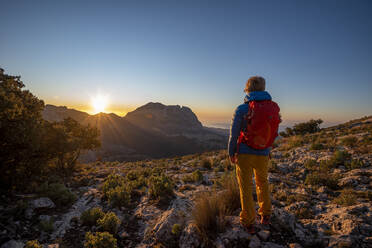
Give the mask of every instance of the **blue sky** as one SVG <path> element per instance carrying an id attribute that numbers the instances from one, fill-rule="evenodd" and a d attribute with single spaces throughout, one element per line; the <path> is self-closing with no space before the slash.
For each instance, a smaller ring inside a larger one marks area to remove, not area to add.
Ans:
<path id="1" fill-rule="evenodd" d="M 0 65 L 7 73 L 21 75 L 28 89 L 47 103 L 69 106 L 90 112 L 90 98 L 98 93 L 108 95 L 109 103 L 107 110 L 122 114 L 150 101 L 190 106 L 204 124 L 229 123 L 234 109 L 242 102 L 244 96 L 243 89 L 245 81 L 252 75 L 263 75 L 267 81 L 267 89 L 280 105 L 285 125 L 314 118 L 322 118 L 327 123 L 335 123 L 372 114 L 372 32 L 372 1 L 346 1 L 336 0 L 306 1 L 104 1 L 1 1 L 0 21 Z"/>

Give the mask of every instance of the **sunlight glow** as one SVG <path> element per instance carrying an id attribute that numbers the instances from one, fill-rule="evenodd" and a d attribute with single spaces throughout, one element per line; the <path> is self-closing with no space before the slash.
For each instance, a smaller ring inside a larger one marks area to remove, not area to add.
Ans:
<path id="1" fill-rule="evenodd" d="M 101 112 L 105 112 L 106 106 L 107 108 L 108 101 L 108 97 L 106 96 L 100 95 L 96 95 L 96 96 L 91 98 L 91 103 L 93 110 L 94 114 L 100 113 Z"/>

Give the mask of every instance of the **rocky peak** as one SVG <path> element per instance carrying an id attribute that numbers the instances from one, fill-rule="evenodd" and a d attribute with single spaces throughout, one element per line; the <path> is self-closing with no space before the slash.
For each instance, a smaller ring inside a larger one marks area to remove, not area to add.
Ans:
<path id="1" fill-rule="evenodd" d="M 161 103 L 156 103 L 150 102 L 133 111 L 128 113 L 124 118 L 133 123 L 144 128 L 169 134 L 182 134 L 182 132 L 195 131 L 202 129 L 202 125 L 195 114 L 194 114 L 190 108 L 184 106 L 176 105 L 165 105 Z"/>

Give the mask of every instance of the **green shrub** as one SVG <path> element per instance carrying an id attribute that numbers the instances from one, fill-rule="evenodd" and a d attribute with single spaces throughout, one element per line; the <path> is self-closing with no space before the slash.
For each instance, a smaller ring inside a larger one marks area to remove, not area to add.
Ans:
<path id="1" fill-rule="evenodd" d="M 42 231 L 49 233 L 53 232 L 54 228 L 54 222 L 52 218 L 49 220 L 43 220 L 39 222 L 39 229 Z"/>
<path id="2" fill-rule="evenodd" d="M 80 218 L 83 224 L 83 225 L 92 226 L 96 225 L 98 220 L 104 216 L 104 213 L 101 208 L 97 207 L 93 208 L 92 208 L 83 212 Z"/>
<path id="3" fill-rule="evenodd" d="M 310 219 L 314 218 L 314 215 L 310 208 L 304 207 L 306 208 L 300 208 L 295 211 L 295 216 L 299 219 Z"/>
<path id="4" fill-rule="evenodd" d="M 117 207 L 126 207 L 130 206 L 131 201 L 131 197 L 132 187 L 131 189 L 129 185 L 121 185 L 109 190 L 106 194 L 108 201 L 112 206 Z"/>
<path id="5" fill-rule="evenodd" d="M 167 199 L 172 196 L 173 196 L 173 190 L 174 184 L 171 178 L 163 174 L 159 176 L 151 176 L 148 183 L 148 190 L 150 197 L 150 198 L 154 199 L 163 200 Z"/>
<path id="6" fill-rule="evenodd" d="M 351 162 L 345 164 L 346 168 L 351 169 L 349 170 L 356 169 L 364 167 L 364 163 L 360 160 L 356 160 L 352 159 Z"/>
<path id="7" fill-rule="evenodd" d="M 320 167 L 317 164 L 316 160 L 311 159 L 307 159 L 304 163 L 304 167 L 309 170 L 315 170 Z"/>
<path id="8" fill-rule="evenodd" d="M 117 174 L 110 174 L 105 180 L 102 189 L 105 196 L 110 190 L 115 188 L 124 184 L 125 182 L 123 177 Z"/>
<path id="9" fill-rule="evenodd" d="M 116 234 L 121 223 L 120 219 L 116 216 L 116 214 L 112 212 L 107 212 L 109 213 L 104 214 L 104 216 L 99 219 L 98 219 L 97 223 L 103 230 L 112 234 Z"/>
<path id="10" fill-rule="evenodd" d="M 182 178 L 183 181 L 187 183 L 188 182 L 201 182 L 203 179 L 203 175 L 199 170 L 195 170 L 192 174 L 186 175 Z"/>
<path id="11" fill-rule="evenodd" d="M 45 196 L 49 198 L 59 207 L 71 206 L 76 200 L 77 196 L 71 192 L 66 188 L 64 184 L 58 183 L 54 183 L 50 184 L 49 185 L 47 181 L 46 183 L 42 184 L 40 188 L 39 187 L 38 192 L 41 196 Z"/>
<path id="12" fill-rule="evenodd" d="M 356 192 L 353 191 L 355 190 L 349 189 L 344 189 L 339 196 L 333 199 L 333 203 L 335 203 L 339 205 L 346 206 L 350 206 L 355 204 L 357 199 Z"/>
<path id="13" fill-rule="evenodd" d="M 211 159 L 207 158 L 205 158 L 201 161 L 201 165 L 203 168 L 210 169 L 211 169 L 212 165 L 212 163 Z"/>
<path id="14" fill-rule="evenodd" d="M 335 151 L 335 152 L 332 158 L 331 159 L 335 164 L 340 165 L 344 165 L 345 162 L 351 158 L 351 155 L 346 151 Z"/>
<path id="15" fill-rule="evenodd" d="M 85 236 L 85 240 L 84 247 L 87 248 L 117 248 L 117 241 L 113 236 L 113 235 L 107 232 L 98 232 L 94 234 L 90 233 L 92 232 L 87 232 Z"/>
<path id="16" fill-rule="evenodd" d="M 179 236 L 182 230 L 181 229 L 181 225 L 179 224 L 174 224 L 172 227 L 171 233 L 176 236 Z"/>
<path id="17" fill-rule="evenodd" d="M 315 171 L 316 172 L 309 173 L 306 178 L 305 180 L 305 184 L 311 185 L 314 186 L 326 186 L 332 189 L 338 189 L 338 179 L 336 176 L 330 175 L 326 173 Z"/>
<path id="18" fill-rule="evenodd" d="M 358 141 L 358 139 L 356 137 L 352 136 L 344 138 L 343 138 L 341 142 L 344 146 L 351 147 L 349 148 L 355 147 Z"/>
<path id="19" fill-rule="evenodd" d="M 29 240 L 31 241 L 27 241 L 24 247 L 25 248 L 42 248 L 42 245 L 36 240 Z"/>
<path id="20" fill-rule="evenodd" d="M 324 145 L 321 143 L 312 143 L 310 147 L 311 150 L 320 150 L 324 149 Z"/>

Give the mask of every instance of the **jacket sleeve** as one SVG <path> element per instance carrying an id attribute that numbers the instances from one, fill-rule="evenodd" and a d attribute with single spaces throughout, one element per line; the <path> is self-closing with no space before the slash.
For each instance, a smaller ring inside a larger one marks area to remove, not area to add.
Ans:
<path id="1" fill-rule="evenodd" d="M 237 145 L 237 141 L 240 133 L 243 117 L 244 115 L 242 110 L 240 109 L 242 108 L 237 107 L 233 116 L 231 124 L 230 131 L 228 146 L 228 150 L 229 156 L 233 156 L 237 151 L 236 152 Z"/>

